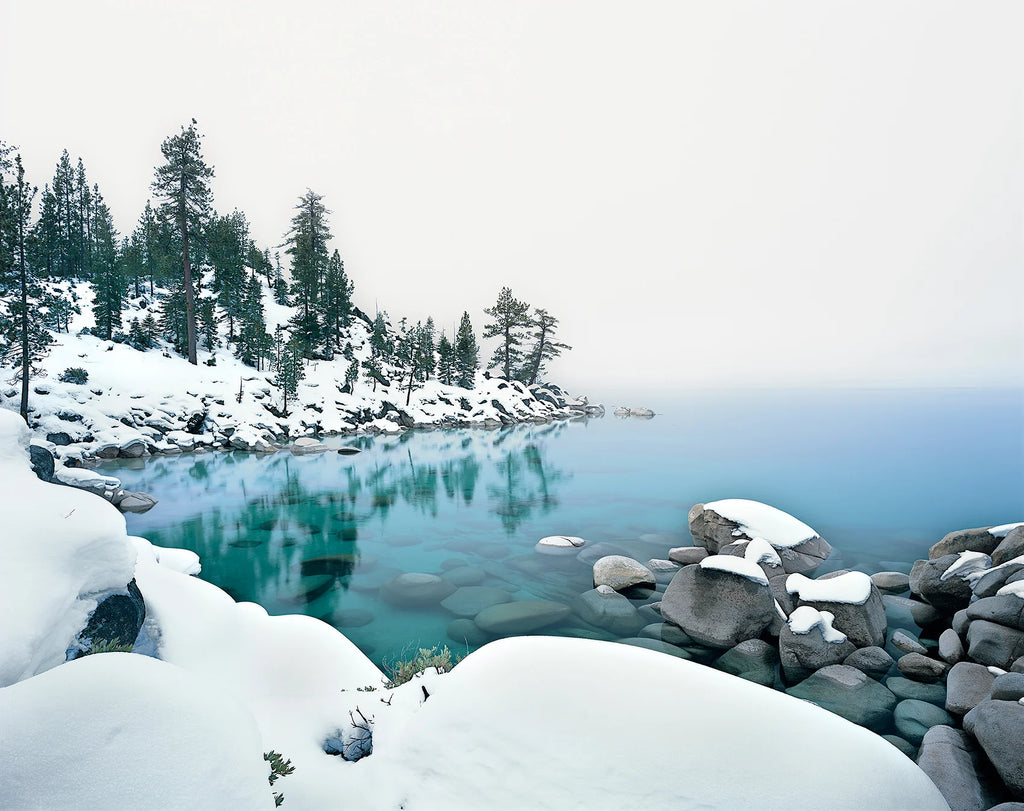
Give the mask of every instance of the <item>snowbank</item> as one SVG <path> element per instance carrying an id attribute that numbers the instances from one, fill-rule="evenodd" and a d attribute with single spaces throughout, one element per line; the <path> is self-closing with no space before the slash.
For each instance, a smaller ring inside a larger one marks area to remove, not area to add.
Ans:
<path id="1" fill-rule="evenodd" d="M 791 547 L 818 536 L 817 532 L 807 525 L 785 512 L 769 505 L 746 499 L 726 499 L 705 504 L 704 509 L 710 510 L 739 525 L 739 531 L 751 538 L 763 538 L 776 548 Z"/>
<path id="2" fill-rule="evenodd" d="M 703 569 L 710 569 L 732 573 L 763 585 L 768 585 L 768 580 L 761 567 L 754 561 L 730 555 L 712 555 L 701 560 L 699 566 Z"/>

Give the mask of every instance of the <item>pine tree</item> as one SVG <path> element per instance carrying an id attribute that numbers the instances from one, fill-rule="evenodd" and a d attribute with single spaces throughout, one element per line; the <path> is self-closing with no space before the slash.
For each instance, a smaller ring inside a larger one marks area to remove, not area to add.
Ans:
<path id="1" fill-rule="evenodd" d="M 254 272 L 247 280 L 244 286 L 238 337 L 236 344 L 236 354 L 243 363 L 260 368 L 267 351 L 270 340 L 266 330 L 265 315 L 262 298 L 262 285 L 258 276 Z"/>
<path id="2" fill-rule="evenodd" d="M 36 311 L 45 303 L 45 295 L 40 281 L 29 264 L 26 244 L 30 227 L 32 204 L 38 189 L 26 183 L 20 154 L 10 161 L 10 149 L 0 142 L 0 295 L 10 295 L 6 313 L 0 316 L 0 362 L 20 369 L 21 387 L 20 414 L 28 424 L 29 381 L 33 365 L 47 353 L 52 337 L 36 317 Z"/>
<path id="3" fill-rule="evenodd" d="M 455 348 L 443 332 L 438 343 L 438 365 L 437 370 L 438 378 L 444 385 L 452 385 L 456 379 L 457 375 Z"/>
<path id="4" fill-rule="evenodd" d="M 313 357 L 319 350 L 323 341 L 323 329 L 317 308 L 328 265 L 327 241 L 332 237 L 326 220 L 329 212 L 324 205 L 322 196 L 308 189 L 295 207 L 297 211 L 292 220 L 292 226 L 285 238 L 286 251 L 292 258 L 292 275 L 294 282 L 295 306 L 299 309 L 291 321 L 292 335 L 304 357 Z"/>
<path id="5" fill-rule="evenodd" d="M 523 367 L 522 381 L 528 385 L 533 385 L 541 378 L 545 370 L 547 362 L 561 354 L 563 350 L 571 350 L 572 346 L 553 340 L 559 321 L 541 308 L 535 308 L 533 323 L 534 331 L 533 335 L 534 341 L 533 347 Z"/>
<path id="6" fill-rule="evenodd" d="M 417 357 L 418 372 L 421 376 L 425 383 L 435 371 L 435 326 L 432 317 L 428 317 L 426 322 L 419 330 L 418 336 Z"/>
<path id="7" fill-rule="evenodd" d="M 339 252 L 335 249 L 329 261 L 323 287 L 322 304 L 325 353 L 329 358 L 333 356 L 340 343 L 343 331 L 351 324 L 353 284 L 348 278 Z"/>
<path id="8" fill-rule="evenodd" d="M 289 286 L 284 276 L 281 265 L 279 253 L 275 253 L 274 278 L 272 287 L 274 292 L 275 303 L 282 306 L 290 306 L 289 291 Z"/>
<path id="9" fill-rule="evenodd" d="M 211 351 L 219 345 L 217 325 L 218 321 L 216 310 L 216 300 L 212 298 L 202 298 L 199 303 L 198 312 L 198 326 L 206 351 Z"/>
<path id="10" fill-rule="evenodd" d="M 460 387 L 472 389 L 475 383 L 475 375 L 479 365 L 479 350 L 468 312 L 464 312 L 461 319 L 454 346 L 455 354 L 456 382 Z"/>
<path id="11" fill-rule="evenodd" d="M 155 194 L 164 201 L 161 209 L 176 225 L 180 242 L 185 304 L 185 319 L 188 360 L 192 365 L 197 365 L 195 295 L 190 257 L 190 250 L 197 234 L 201 232 L 210 214 L 211 196 L 209 180 L 214 174 L 213 168 L 206 165 L 201 154 L 201 137 L 196 130 L 194 118 L 188 129 L 182 128 L 180 134 L 167 137 L 161 145 L 161 151 L 167 163 L 157 168 L 152 187 Z"/>
<path id="12" fill-rule="evenodd" d="M 353 357 L 350 362 L 345 374 L 345 384 L 348 388 L 349 393 L 354 392 L 354 388 L 359 376 L 360 366 L 359 360 Z"/>
<path id="13" fill-rule="evenodd" d="M 419 322 L 413 327 L 409 326 L 404 317 L 400 323 L 394 353 L 394 362 L 401 372 L 402 378 L 407 378 L 407 394 L 406 405 L 410 403 L 413 383 L 421 367 L 422 326 Z"/>
<path id="14" fill-rule="evenodd" d="M 501 341 L 493 353 L 488 369 L 498 367 L 506 380 L 512 380 L 524 357 L 522 345 L 527 336 L 527 331 L 531 325 L 529 314 L 529 305 L 514 298 L 510 288 L 503 287 L 494 307 L 483 309 L 494 320 L 484 326 L 483 338 L 499 337 Z"/>
<path id="15" fill-rule="evenodd" d="M 298 384 L 304 375 L 303 360 L 300 348 L 293 339 L 285 342 L 283 329 L 279 326 L 275 333 L 275 343 L 277 359 L 276 366 L 275 385 L 281 389 L 283 397 L 282 414 L 288 415 L 288 398 L 297 396 Z"/>
<path id="16" fill-rule="evenodd" d="M 121 327 L 126 285 L 117 248 L 117 236 L 109 210 L 97 191 L 92 209 L 92 223 L 90 230 L 94 243 L 91 253 L 93 300 L 93 312 L 96 325 L 96 335 L 108 341 Z"/>
<path id="17" fill-rule="evenodd" d="M 243 213 L 235 209 L 230 215 L 214 218 L 210 224 L 206 240 L 213 269 L 212 288 L 217 295 L 219 304 L 228 319 L 228 341 L 235 341 L 235 324 L 242 314 L 242 298 L 246 277 L 245 263 L 249 245 L 249 225 Z"/>
<path id="18" fill-rule="evenodd" d="M 382 311 L 378 313 L 372 325 L 369 341 L 370 347 L 370 356 L 363 365 L 367 377 L 373 381 L 373 391 L 376 391 L 377 383 L 382 380 L 383 372 L 383 363 L 390 360 L 393 353 L 393 349 L 387 332 L 386 313 Z"/>

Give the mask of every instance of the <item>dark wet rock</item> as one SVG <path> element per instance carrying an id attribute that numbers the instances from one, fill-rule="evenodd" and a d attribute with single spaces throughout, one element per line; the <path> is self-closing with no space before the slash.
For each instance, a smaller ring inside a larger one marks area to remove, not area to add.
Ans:
<path id="1" fill-rule="evenodd" d="M 487 575 L 486 571 L 478 567 L 461 565 L 447 570 L 442 575 L 444 579 L 453 585 L 460 587 L 465 586 L 475 586 L 480 584 L 486 579 Z"/>
<path id="2" fill-rule="evenodd" d="M 947 693 L 944 683 L 924 683 L 911 680 L 901 676 L 895 676 L 885 679 L 885 685 L 900 699 L 915 699 L 929 702 L 944 707 Z"/>
<path id="3" fill-rule="evenodd" d="M 648 649 L 680 658 L 688 659 L 692 658 L 691 654 L 686 650 L 663 641 L 644 637 L 630 637 L 616 640 L 621 644 Z"/>
<path id="4" fill-rule="evenodd" d="M 895 664 L 895 660 L 880 646 L 871 646 L 856 650 L 843 660 L 843 664 L 857 668 L 872 678 L 880 679 L 886 675 Z"/>
<path id="5" fill-rule="evenodd" d="M 52 432 L 46 434 L 46 440 L 57 446 L 66 446 L 73 443 L 73 438 L 66 432 Z"/>
<path id="6" fill-rule="evenodd" d="M 526 634 L 563 621 L 572 613 L 569 606 L 557 602 L 541 600 L 511 602 L 482 610 L 473 620 L 482 631 L 495 635 L 505 635 Z"/>
<path id="7" fill-rule="evenodd" d="M 642 628 L 637 635 L 641 637 L 656 639 L 678 646 L 687 646 L 695 644 L 693 640 L 677 626 L 671 623 L 661 622 L 655 622 L 647 625 Z M 640 614 L 639 608 L 637 613 Z"/>
<path id="8" fill-rule="evenodd" d="M 808 677 L 811 673 L 830 666 L 839 665 L 857 649 L 848 639 L 841 642 L 826 642 L 822 630 L 819 626 L 812 627 L 808 633 L 797 634 L 792 631 L 788 623 L 784 623 L 781 628 L 779 639 L 779 650 L 781 666 L 787 682 L 792 683 Z"/>
<path id="9" fill-rule="evenodd" d="M 895 595 L 902 594 L 909 590 L 909 576 L 901 572 L 880 572 L 870 576 L 874 585 L 884 594 L 891 594 Z"/>
<path id="10" fill-rule="evenodd" d="M 610 555 L 598 559 L 593 566 L 593 582 L 595 587 L 605 585 L 617 591 L 643 585 L 653 587 L 656 582 L 654 574 L 645 566 L 639 562 L 629 557 L 620 555 Z"/>
<path id="11" fill-rule="evenodd" d="M 995 678 L 984 665 L 979 665 L 971 661 L 959 661 L 949 672 L 946 682 L 946 710 L 959 716 L 966 715 L 987 698 Z"/>
<path id="12" fill-rule="evenodd" d="M 991 686 L 990 696 L 993 700 L 1014 701 L 1018 701 L 1024 697 L 1024 673 L 1009 672 L 996 676 Z"/>
<path id="13" fill-rule="evenodd" d="M 147 443 L 141 439 L 131 439 L 119 446 L 118 456 L 124 458 L 139 458 L 148 454 Z"/>
<path id="14" fill-rule="evenodd" d="M 52 482 L 53 478 L 55 464 L 53 455 L 45 448 L 35 445 L 30 445 L 29 449 L 30 461 L 32 470 L 39 479 L 45 482 Z"/>
<path id="15" fill-rule="evenodd" d="M 904 739 L 896 735 L 888 734 L 881 736 L 909 758 L 913 759 L 918 749 Z"/>
<path id="16" fill-rule="evenodd" d="M 918 653 L 909 653 L 897 659 L 897 667 L 904 676 L 923 682 L 935 682 L 942 678 L 949 669 L 949 665 Z"/>
<path id="17" fill-rule="evenodd" d="M 965 652 L 962 641 L 957 633 L 951 627 L 943 631 L 938 640 L 939 645 L 938 649 L 940 657 L 946 662 L 954 665 L 962 660 Z"/>
<path id="18" fill-rule="evenodd" d="M 606 585 L 601 585 L 578 596 L 572 601 L 572 609 L 587 623 L 622 636 L 633 636 L 643 627 L 644 623 L 629 600 Z"/>
<path id="19" fill-rule="evenodd" d="M 888 689 L 859 670 L 845 665 L 832 665 L 817 671 L 799 684 L 786 690 L 790 695 L 810 701 L 859 725 L 878 731 L 886 728 L 891 721 L 893 711 L 897 703 L 896 698 Z"/>
<path id="20" fill-rule="evenodd" d="M 362 450 L 356 447 L 346 446 L 342 446 L 337 449 L 337 453 L 341 455 L 354 455 L 360 453 Z"/>
<path id="21" fill-rule="evenodd" d="M 933 606 L 942 613 L 950 615 L 956 611 L 967 606 L 972 596 L 970 585 L 964 578 L 955 575 L 943 580 L 942 575 L 960 558 L 955 554 L 948 554 L 927 561 L 921 560 L 916 561 L 910 575 L 910 584 L 911 592 Z"/>
<path id="22" fill-rule="evenodd" d="M 303 577 L 318 575 L 330 575 L 334 577 L 344 577 L 352 574 L 358 566 L 363 569 L 367 568 L 368 561 L 363 560 L 366 556 L 356 554 L 334 554 L 303 560 L 300 566 L 300 572 Z"/>
<path id="23" fill-rule="evenodd" d="M 197 435 L 202 434 L 208 412 L 204 410 L 195 412 L 191 415 L 186 423 L 185 430 L 187 433 Z"/>
<path id="24" fill-rule="evenodd" d="M 967 617 L 972 620 L 986 620 L 1018 630 L 1024 630 L 1024 599 L 1012 594 L 1006 594 L 999 596 L 987 597 L 971 604 L 967 608 Z"/>
<path id="25" fill-rule="evenodd" d="M 112 459 L 117 457 L 119 453 L 119 446 L 115 443 L 106 443 L 97 447 L 93 452 L 95 457 L 102 459 Z"/>
<path id="26" fill-rule="evenodd" d="M 702 547 L 677 547 L 669 550 L 669 560 L 685 566 L 697 563 L 709 555 L 708 550 Z"/>
<path id="27" fill-rule="evenodd" d="M 902 629 L 896 629 L 892 634 L 890 640 L 892 645 L 904 653 L 918 653 L 923 655 L 927 655 L 927 650 L 919 641 L 906 631 Z"/>
<path id="28" fill-rule="evenodd" d="M 730 648 L 743 641 L 759 637 L 775 616 L 774 601 L 768 586 L 729 572 L 703 568 L 699 565 L 691 565 L 683 568 L 674 576 L 661 600 L 661 616 L 680 627 L 697 642 L 707 647 Z"/>
<path id="29" fill-rule="evenodd" d="M 1024 737 L 1024 705 L 1017 702 L 992 700 L 981 703 L 964 717 L 964 729 L 975 738 L 1015 799 L 1024 799 L 1024 746 L 1020 745 Z"/>
<path id="30" fill-rule="evenodd" d="M 1024 655 L 1024 632 L 982 619 L 972 620 L 967 632 L 968 657 L 975 661 L 1009 670 L 1012 666 L 1015 660 Z"/>
<path id="31" fill-rule="evenodd" d="M 779 655 L 775 647 L 759 639 L 744 641 L 728 651 L 716 660 L 715 668 L 765 686 L 771 686 L 775 683 L 776 670 L 779 660 Z"/>
<path id="32" fill-rule="evenodd" d="M 999 565 L 1013 559 L 1024 555 L 1024 526 L 1018 526 L 1008 532 L 991 554 L 993 565 Z"/>
<path id="33" fill-rule="evenodd" d="M 1001 796 L 1000 788 L 989 779 L 982 754 L 974 741 L 964 731 L 945 725 L 935 725 L 928 729 L 923 738 L 917 761 L 919 766 L 935 784 L 951 808 L 960 811 L 983 811 L 990 808 Z"/>
<path id="34" fill-rule="evenodd" d="M 361 609 L 344 609 L 336 612 L 333 616 L 333 625 L 338 628 L 352 628 L 364 626 L 374 621 L 374 615 L 369 611 Z"/>
<path id="35" fill-rule="evenodd" d="M 993 597 L 1005 585 L 1009 578 L 1024 570 L 1024 564 L 1014 563 L 993 569 L 978 579 L 974 585 L 974 593 L 976 597 L 981 598 Z"/>
<path id="36" fill-rule="evenodd" d="M 894 721 L 896 728 L 900 735 L 914 745 L 920 745 L 928 729 L 941 725 L 951 725 L 956 722 L 951 715 L 943 709 L 931 703 L 913 699 L 907 699 L 900 702 L 895 708 Z"/>
<path id="37" fill-rule="evenodd" d="M 381 599 L 391 605 L 402 608 L 425 607 L 438 604 L 455 591 L 455 587 L 437 575 L 419 572 L 411 572 L 402 574 L 381 584 L 379 592 Z"/>
<path id="38" fill-rule="evenodd" d="M 482 586 L 463 586 L 441 601 L 441 606 L 458 617 L 471 618 L 484 609 L 494 605 L 510 602 L 511 596 L 508 591 L 498 587 Z"/>
<path id="39" fill-rule="evenodd" d="M 123 592 L 109 595 L 100 601 L 89 618 L 85 626 L 78 636 L 83 648 L 76 655 L 85 655 L 99 645 L 114 645 L 130 647 L 135 643 L 146 617 L 146 607 L 144 598 L 133 578 L 126 586 Z"/>
<path id="40" fill-rule="evenodd" d="M 929 604 L 918 600 L 911 600 L 909 606 L 913 622 L 920 627 L 924 628 L 932 625 L 948 615 Z"/>
<path id="41" fill-rule="evenodd" d="M 451 640 L 460 644 L 475 646 L 484 644 L 493 638 L 482 630 L 470 619 L 460 618 L 449 623 L 446 630 L 447 635 Z"/>
<path id="42" fill-rule="evenodd" d="M 975 528 L 951 532 L 929 549 L 929 559 L 933 560 L 967 551 L 976 551 L 991 555 L 998 545 L 1000 539 L 995 538 L 986 528 Z"/>

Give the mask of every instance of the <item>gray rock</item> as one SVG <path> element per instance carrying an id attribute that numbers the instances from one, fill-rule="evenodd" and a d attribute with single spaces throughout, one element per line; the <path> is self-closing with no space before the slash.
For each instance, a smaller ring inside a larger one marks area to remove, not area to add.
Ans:
<path id="1" fill-rule="evenodd" d="M 996 677 L 992 684 L 991 688 L 990 697 L 994 700 L 1017 701 L 1024 697 L 1024 673 L 1008 672 Z"/>
<path id="2" fill-rule="evenodd" d="M 637 635 L 641 637 L 660 640 L 676 646 L 689 646 L 695 644 L 693 640 L 684 632 L 672 623 L 660 622 L 656 622 L 647 625 L 642 628 Z"/>
<path id="3" fill-rule="evenodd" d="M 679 563 L 664 559 L 652 559 L 647 560 L 646 568 L 652 572 L 658 583 L 668 583 L 681 567 Z"/>
<path id="4" fill-rule="evenodd" d="M 324 444 L 312 437 L 299 437 L 289 448 L 292 454 L 297 455 L 307 455 L 327 452 L 328 448 Z"/>
<path id="5" fill-rule="evenodd" d="M 917 699 L 941 706 L 945 705 L 947 691 L 945 686 L 940 683 L 929 684 L 915 681 L 899 676 L 894 676 L 885 680 L 885 685 L 900 699 Z"/>
<path id="6" fill-rule="evenodd" d="M 984 665 L 971 662 L 960 662 L 953 666 L 947 677 L 947 695 L 945 706 L 949 712 L 962 716 L 989 697 L 990 691 L 995 678 Z"/>
<path id="7" fill-rule="evenodd" d="M 1024 673 L 1024 655 L 1014 661 L 1010 668 L 1010 672 Z"/>
<path id="8" fill-rule="evenodd" d="M 786 690 L 788 694 L 810 701 L 859 725 L 878 731 L 887 727 L 891 721 L 897 698 L 888 689 L 859 670 L 843 665 L 832 665 L 819 670 L 799 684 Z"/>
<path id="9" fill-rule="evenodd" d="M 662 618 L 660 614 L 660 601 L 643 605 L 636 607 L 638 615 L 648 625 L 662 623 Z"/>
<path id="10" fill-rule="evenodd" d="M 593 566 L 593 580 L 595 587 L 605 585 L 617 591 L 621 591 L 636 586 L 645 585 L 653 587 L 656 583 L 655 575 L 645 566 L 639 562 L 629 557 L 621 555 L 610 555 L 598 559 Z"/>
<path id="11" fill-rule="evenodd" d="M 779 637 L 779 652 L 782 669 L 787 681 L 791 683 L 798 681 L 823 668 L 841 663 L 857 649 L 848 639 L 842 642 L 826 642 L 820 627 L 814 627 L 806 634 L 794 634 L 787 623 L 782 625 Z"/>
<path id="12" fill-rule="evenodd" d="M 45 482 L 52 482 L 55 467 L 53 455 L 45 448 L 33 444 L 29 446 L 30 461 L 32 470 L 39 479 Z"/>
<path id="13" fill-rule="evenodd" d="M 930 604 L 917 600 L 910 600 L 910 608 L 911 616 L 915 624 L 922 628 L 930 625 L 940 620 L 945 614 L 941 612 Z"/>
<path id="14" fill-rule="evenodd" d="M 929 549 L 929 556 L 932 560 L 966 551 L 976 551 L 991 555 L 998 545 L 1000 540 L 988 532 L 988 528 L 975 528 L 951 532 Z"/>
<path id="15" fill-rule="evenodd" d="M 939 656 L 946 662 L 954 665 L 962 660 L 964 656 L 964 649 L 963 644 L 958 634 L 951 628 L 943 631 L 938 640 L 939 646 Z"/>
<path id="16" fill-rule="evenodd" d="M 917 761 L 919 766 L 935 784 L 951 808 L 960 811 L 983 811 L 990 808 L 999 798 L 1001 792 L 990 781 L 978 775 L 984 770 L 984 760 L 977 746 L 971 738 L 961 730 L 945 725 L 935 725 L 928 729 L 923 738 Z"/>
<path id="17" fill-rule="evenodd" d="M 455 591 L 456 587 L 434 574 L 414 572 L 402 574 L 381 584 L 379 591 L 381 599 L 391 605 L 402 608 L 426 607 L 432 605 L 436 605 Z"/>
<path id="18" fill-rule="evenodd" d="M 678 658 L 691 659 L 692 657 L 689 652 L 684 649 L 660 640 L 652 639 L 648 637 L 630 637 L 617 640 L 618 643 L 651 650 L 677 657 Z"/>
<path id="19" fill-rule="evenodd" d="M 933 606 L 942 613 L 950 615 L 956 611 L 967 606 L 972 596 L 970 585 L 964 578 L 955 575 L 943 581 L 942 576 L 948 568 L 958 561 L 958 555 L 949 554 L 934 559 L 916 561 L 910 575 L 910 584 L 911 592 Z"/>
<path id="20" fill-rule="evenodd" d="M 897 659 L 897 666 L 902 674 L 912 679 L 925 682 L 935 682 L 942 678 L 949 669 L 949 665 L 944 662 L 940 662 L 918 653 L 909 653 Z"/>
<path id="21" fill-rule="evenodd" d="M 107 443 L 99 446 L 93 451 L 94 455 L 98 458 L 105 459 L 112 459 L 118 456 L 120 448 L 116 443 Z"/>
<path id="22" fill-rule="evenodd" d="M 968 656 L 974 661 L 1008 670 L 1012 668 L 1014 661 L 1024 655 L 1024 632 L 985 620 L 980 619 L 971 621 L 967 634 Z"/>
<path id="23" fill-rule="evenodd" d="M 871 646 L 856 650 L 842 661 L 844 665 L 855 667 L 874 679 L 880 679 L 886 675 L 896 662 L 881 646 Z"/>
<path id="24" fill-rule="evenodd" d="M 898 736 L 890 734 L 881 736 L 898 749 L 909 758 L 913 759 L 918 749 L 904 739 Z"/>
<path id="25" fill-rule="evenodd" d="M 100 599 L 84 627 L 77 637 L 79 649 L 72 658 L 89 653 L 91 649 L 102 644 L 111 644 L 129 647 L 133 646 L 138 636 L 146 617 L 146 606 L 144 598 L 133 578 L 123 590 Z"/>
<path id="26" fill-rule="evenodd" d="M 699 565 L 691 565 L 683 568 L 676 574 L 662 597 L 661 613 L 664 618 L 676 624 L 701 645 L 716 648 L 730 648 L 743 641 L 759 637 L 769 625 L 775 615 L 774 601 L 768 586 L 728 572 L 703 568 Z"/>
<path id="27" fill-rule="evenodd" d="M 445 570 L 442 577 L 451 584 L 458 587 L 479 585 L 486 579 L 487 573 L 481 568 L 463 565 L 461 565 Z"/>
<path id="28" fill-rule="evenodd" d="M 66 446 L 72 444 L 73 438 L 66 432 L 52 432 L 46 434 L 46 440 L 57 446 Z"/>
<path id="29" fill-rule="evenodd" d="M 681 565 L 688 565 L 698 563 L 710 554 L 704 547 L 678 547 L 670 549 L 669 554 L 669 559 Z"/>
<path id="30" fill-rule="evenodd" d="M 156 498 L 144 492 L 137 492 L 123 491 L 123 495 L 120 496 L 114 505 L 123 513 L 145 513 L 154 507 L 159 502 Z"/>
<path id="31" fill-rule="evenodd" d="M 1024 555 L 1024 526 L 1018 526 L 1008 532 L 991 554 L 993 565 L 999 565 L 1017 557 Z"/>
<path id="32" fill-rule="evenodd" d="M 967 615 L 966 609 L 961 609 L 954 614 L 950 624 L 952 628 L 962 640 L 966 638 L 966 636 L 970 621 Z"/>
<path id="33" fill-rule="evenodd" d="M 1007 787 L 1016 799 L 1024 799 L 1024 746 L 1020 745 L 1024 737 L 1024 705 L 1017 702 L 999 701 L 985 701 L 972 710 L 964 717 L 964 729 L 975 738 Z"/>
<path id="34" fill-rule="evenodd" d="M 491 640 L 492 637 L 480 629 L 473 620 L 464 618 L 454 620 L 448 624 L 446 631 L 447 636 L 453 641 L 462 644 L 472 646 L 482 645 Z"/>
<path id="35" fill-rule="evenodd" d="M 498 587 L 480 586 L 463 586 L 441 601 L 441 606 L 458 617 L 470 618 L 474 617 L 484 609 L 494 605 L 510 602 L 511 596 L 508 591 Z"/>
<path id="36" fill-rule="evenodd" d="M 894 721 L 896 728 L 900 735 L 914 745 L 920 745 L 928 729 L 941 725 L 951 725 L 955 723 L 954 718 L 942 708 L 928 702 L 912 699 L 907 699 L 900 702 L 895 708 Z"/>
<path id="37" fill-rule="evenodd" d="M 776 667 L 779 661 L 779 655 L 775 647 L 761 640 L 746 640 L 720 656 L 714 665 L 718 669 L 765 686 L 771 686 L 775 683 Z"/>
<path id="38" fill-rule="evenodd" d="M 1004 802 L 989 808 L 988 811 L 1024 811 L 1024 802 Z"/>
<path id="39" fill-rule="evenodd" d="M 484 609 L 473 619 L 477 626 L 486 633 L 497 636 L 527 634 L 545 627 L 564 621 L 571 613 L 569 606 L 556 602 L 544 600 L 528 600 L 511 602 Z"/>
<path id="40" fill-rule="evenodd" d="M 895 595 L 902 594 L 909 590 L 909 576 L 901 572 L 881 572 L 871 575 L 871 579 L 874 585 L 884 594 L 891 594 Z"/>
<path id="41" fill-rule="evenodd" d="M 577 596 L 572 603 L 572 609 L 586 622 L 597 627 L 606 629 L 615 634 L 623 636 L 633 636 L 644 626 L 644 622 L 628 599 L 605 584 Z"/>
<path id="42" fill-rule="evenodd" d="M 834 627 L 842 631 L 856 647 L 880 646 L 884 644 L 887 626 L 885 610 L 881 595 L 877 588 L 872 584 L 868 599 L 864 604 L 857 604 L 823 601 L 813 601 L 799 600 L 799 605 L 809 605 L 820 611 L 828 611 L 834 615 Z"/>
<path id="43" fill-rule="evenodd" d="M 147 444 L 143 439 L 132 439 L 120 445 L 118 455 L 123 458 L 139 458 L 148 454 Z"/>
<path id="44" fill-rule="evenodd" d="M 1024 599 L 1012 594 L 1006 594 L 999 596 L 987 597 L 971 604 L 967 608 L 967 617 L 972 620 L 987 620 L 1019 631 L 1024 629 Z"/>
<path id="45" fill-rule="evenodd" d="M 1024 564 L 1014 563 L 994 569 L 985 574 L 975 582 L 973 590 L 976 597 L 983 598 L 995 596 L 999 589 L 1003 587 L 1011 576 L 1015 575 L 1024 570 Z"/>
<path id="46" fill-rule="evenodd" d="M 926 655 L 928 650 L 918 641 L 908 633 L 901 629 L 897 629 L 892 634 L 890 641 L 895 647 L 904 653 L 916 653 Z"/>

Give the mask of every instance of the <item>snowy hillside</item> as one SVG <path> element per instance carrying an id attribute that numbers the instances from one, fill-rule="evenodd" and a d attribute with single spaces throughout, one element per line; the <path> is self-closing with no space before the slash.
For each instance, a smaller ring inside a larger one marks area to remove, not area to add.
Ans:
<path id="1" fill-rule="evenodd" d="M 93 325 L 90 285 L 81 282 L 71 288 L 82 312 L 71 317 L 69 332 L 54 333 L 55 342 L 31 381 L 30 422 L 39 440 L 65 460 L 184 452 L 200 447 L 232 447 L 245 450 L 271 450 L 273 445 L 302 436 L 364 432 L 398 432 L 415 427 L 456 426 L 490 426 L 527 421 L 545 421 L 604 411 L 565 394 L 555 385 L 528 387 L 478 373 L 474 389 L 443 385 L 436 379 L 414 383 L 409 392 L 408 376 L 389 363 L 382 364 L 381 382 L 361 375 L 352 385 L 345 382 L 350 360 L 338 354 L 334 360 L 307 360 L 297 395 L 286 404 L 273 372 L 245 365 L 227 348 L 226 323 L 218 326 L 218 348 L 198 350 L 198 366 L 193 366 L 162 342 L 143 352 L 124 342 L 105 341 L 89 333 Z M 369 320 L 357 312 L 343 338 L 363 369 L 371 353 Z M 264 284 L 264 304 L 268 330 L 287 323 L 294 309 L 276 304 L 269 288 Z M 125 333 L 133 321 L 142 321 L 154 306 L 150 295 L 131 299 L 123 318 Z M 15 373 L 7 372 L 0 390 L 0 406 L 17 410 L 20 394 Z M 83 369 L 88 376 L 84 384 L 59 380 L 66 369 Z"/>

